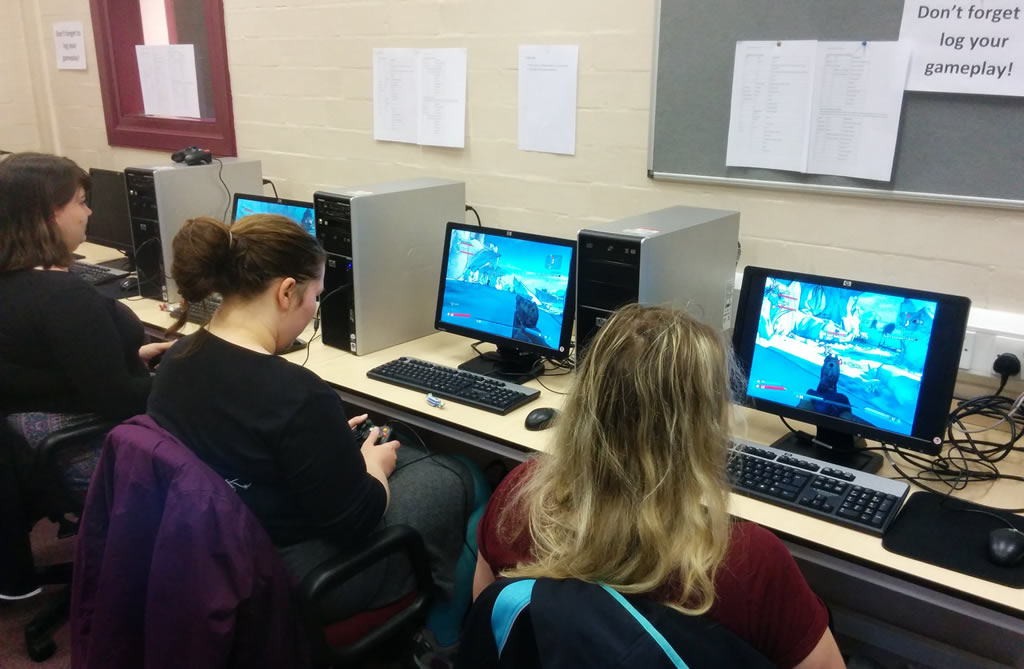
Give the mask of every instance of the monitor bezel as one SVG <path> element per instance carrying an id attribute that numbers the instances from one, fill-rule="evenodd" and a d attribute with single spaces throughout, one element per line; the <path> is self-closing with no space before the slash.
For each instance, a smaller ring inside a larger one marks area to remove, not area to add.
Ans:
<path id="1" fill-rule="evenodd" d="M 882 284 L 768 268 L 748 266 L 744 271 L 733 334 L 733 347 L 739 368 L 744 376 L 742 403 L 757 410 L 804 422 L 846 434 L 856 435 L 934 455 L 940 453 L 946 430 L 971 302 L 965 297 Z M 765 283 L 768 277 L 788 281 L 796 281 L 935 302 L 936 312 L 922 376 L 921 389 L 911 434 L 900 434 L 869 425 L 860 424 L 748 395 L 747 390 L 760 315 Z"/>
<path id="2" fill-rule="evenodd" d="M 123 253 L 130 254 L 134 251 L 134 245 L 131 221 L 131 213 L 125 176 L 123 171 L 98 168 L 90 168 L 89 173 L 91 185 L 89 191 L 88 202 L 90 209 L 93 203 L 92 192 L 95 187 L 97 174 L 109 175 L 113 178 L 120 177 L 120 182 L 124 187 L 124 218 L 123 222 L 128 236 L 124 241 L 110 238 L 90 231 L 90 226 L 86 226 L 86 241 L 92 243 L 114 249 Z"/>
<path id="3" fill-rule="evenodd" d="M 469 223 L 448 222 L 444 238 L 434 323 L 435 329 L 491 343 L 500 346 L 512 347 L 524 352 L 536 354 L 554 360 L 563 360 L 572 354 L 572 335 L 575 315 L 576 271 L 578 248 L 575 240 L 498 228 L 484 227 Z M 550 244 L 570 248 L 572 252 L 568 276 L 565 307 L 559 341 L 559 349 L 554 349 L 516 339 L 452 324 L 441 320 L 442 313 L 444 309 L 444 293 L 452 234 L 455 230 L 497 236 L 517 240 Z"/>
<path id="4" fill-rule="evenodd" d="M 233 196 L 231 208 L 231 218 L 228 225 L 233 224 L 236 220 L 237 208 L 239 200 L 242 199 L 273 204 L 306 208 L 314 211 L 315 217 L 315 208 L 312 202 L 293 200 L 260 194 L 236 193 Z M 300 225 L 302 221 L 297 221 Z"/>

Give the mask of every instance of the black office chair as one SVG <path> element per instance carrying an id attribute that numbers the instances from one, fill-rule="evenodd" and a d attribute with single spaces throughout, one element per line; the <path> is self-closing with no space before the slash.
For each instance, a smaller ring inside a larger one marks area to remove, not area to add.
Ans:
<path id="1" fill-rule="evenodd" d="M 406 526 L 394 526 L 379 530 L 369 537 L 368 541 L 350 554 L 332 558 L 304 578 L 298 589 L 304 622 L 311 645 L 312 658 L 318 666 L 353 667 L 384 648 L 400 646 L 403 638 L 411 639 L 412 633 L 423 626 L 435 591 L 429 560 L 422 538 L 416 531 Z M 413 570 L 415 589 L 411 594 L 390 606 L 360 613 L 344 620 L 333 620 L 324 614 L 321 604 L 332 589 L 393 553 L 405 553 Z"/>
<path id="2" fill-rule="evenodd" d="M 112 422 L 98 417 L 50 433 L 34 451 L 30 462 L 26 463 L 21 455 L 30 451 L 25 439 L 8 425 L 6 417 L 0 415 L 0 593 L 12 598 L 28 596 L 42 585 L 71 585 L 72 563 L 65 563 L 36 568 L 31 550 L 30 533 L 37 521 L 45 517 L 58 525 L 58 538 L 65 538 L 77 533 L 77 522 L 68 519 L 66 515 L 80 512 L 82 502 L 65 485 L 58 463 L 59 455 L 69 449 L 88 443 L 109 431 L 113 426 Z M 32 660 L 40 663 L 54 654 L 56 646 L 52 639 L 52 631 L 67 620 L 70 598 L 70 588 L 65 588 L 56 599 L 25 626 L 26 651 Z"/>

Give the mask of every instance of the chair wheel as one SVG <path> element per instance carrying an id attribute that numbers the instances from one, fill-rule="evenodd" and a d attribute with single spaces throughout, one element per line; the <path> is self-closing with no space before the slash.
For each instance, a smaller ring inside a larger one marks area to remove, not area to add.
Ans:
<path id="1" fill-rule="evenodd" d="M 56 651 L 57 647 L 56 643 L 51 639 L 26 639 L 27 652 L 31 660 L 38 663 L 43 662 L 53 656 Z"/>

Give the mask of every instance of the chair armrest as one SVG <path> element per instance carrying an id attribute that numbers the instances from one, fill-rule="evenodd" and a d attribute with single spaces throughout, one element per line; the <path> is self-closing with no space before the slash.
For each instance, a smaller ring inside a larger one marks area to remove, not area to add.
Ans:
<path id="1" fill-rule="evenodd" d="M 361 545 L 320 565 L 305 577 L 299 587 L 299 595 L 307 601 L 314 601 L 339 584 L 351 578 L 366 568 L 390 554 L 402 551 L 408 554 L 418 590 L 431 591 L 434 586 L 429 564 L 429 558 L 424 544 L 419 534 L 408 526 L 399 525 L 384 528 L 375 532 Z"/>
<path id="2" fill-rule="evenodd" d="M 298 586 L 298 594 L 302 601 L 302 609 L 314 648 L 314 654 L 329 657 L 332 661 L 345 663 L 354 662 L 386 638 L 393 636 L 397 629 L 424 615 L 427 604 L 434 593 L 435 585 L 432 577 L 428 553 L 420 534 L 408 526 L 397 525 L 381 529 L 373 533 L 361 546 L 325 562 L 306 576 Z M 410 605 L 356 642 L 343 649 L 329 647 L 324 636 L 324 626 L 337 621 L 325 621 L 319 609 L 320 599 L 334 588 L 390 554 L 404 552 L 407 556 L 414 576 L 416 597 Z"/>
<path id="3" fill-rule="evenodd" d="M 80 443 L 84 440 L 94 436 L 105 434 L 116 426 L 119 422 L 98 416 L 93 416 L 88 421 L 72 426 L 59 429 L 47 435 L 39 445 L 37 449 L 38 454 L 44 461 L 51 462 L 54 455 L 64 447 Z"/>

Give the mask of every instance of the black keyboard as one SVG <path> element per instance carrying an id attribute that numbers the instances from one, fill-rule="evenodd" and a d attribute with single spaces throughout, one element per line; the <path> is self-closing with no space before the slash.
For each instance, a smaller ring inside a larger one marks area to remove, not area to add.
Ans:
<path id="1" fill-rule="evenodd" d="M 209 298 L 197 303 L 190 303 L 188 309 L 187 322 L 193 323 L 199 325 L 206 325 L 212 319 L 213 315 L 219 307 L 221 303 L 221 299 L 217 298 Z M 170 311 L 170 315 L 175 318 L 179 317 L 181 313 L 181 307 L 176 307 Z"/>
<path id="2" fill-rule="evenodd" d="M 803 456 L 795 456 L 784 451 L 756 444 L 733 441 L 727 470 L 734 492 L 759 499 L 875 535 L 881 535 L 896 516 L 909 491 L 908 483 L 835 465 Z"/>
<path id="3" fill-rule="evenodd" d="M 402 357 L 374 368 L 366 373 L 369 378 L 416 390 L 485 410 L 503 415 L 537 398 L 541 394 L 539 390 L 473 373 L 408 357 Z"/>
<path id="4" fill-rule="evenodd" d="M 129 272 L 104 266 L 81 262 L 80 261 L 72 264 L 69 269 L 70 273 L 79 277 L 91 285 L 98 285 L 126 277 Z"/>

